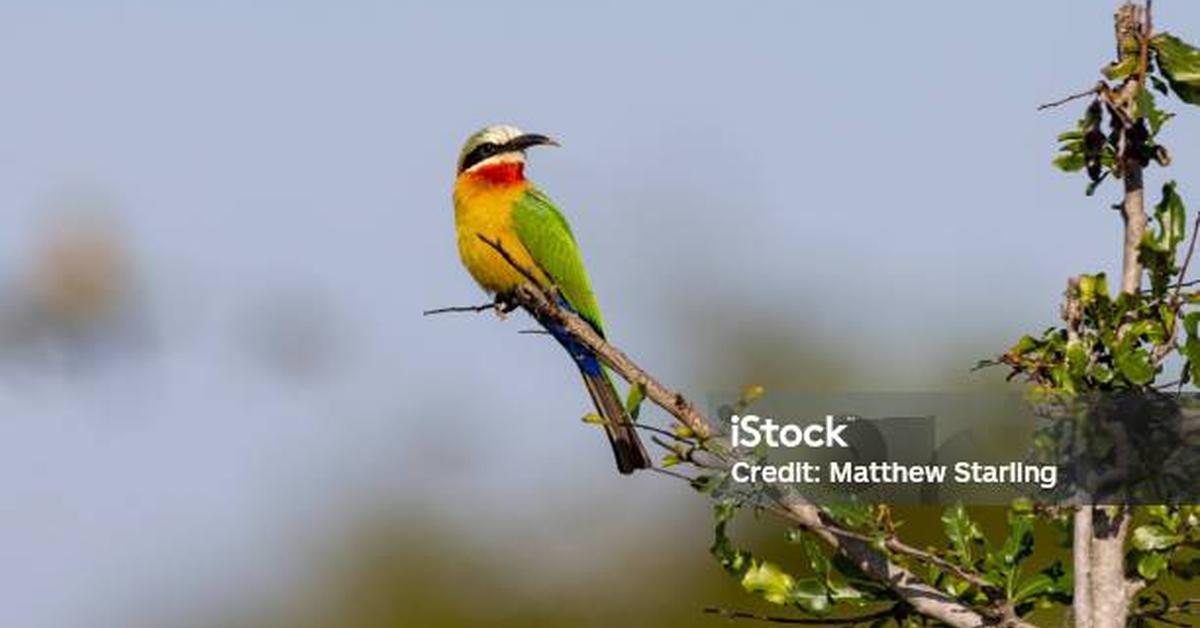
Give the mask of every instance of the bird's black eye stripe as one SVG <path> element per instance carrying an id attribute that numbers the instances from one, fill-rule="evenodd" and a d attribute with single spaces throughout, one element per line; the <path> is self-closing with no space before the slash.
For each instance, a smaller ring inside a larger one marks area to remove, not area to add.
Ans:
<path id="1" fill-rule="evenodd" d="M 490 142 L 486 142 L 476 147 L 466 155 L 460 168 L 460 172 L 467 170 L 472 166 L 500 152 L 501 146 L 495 143 Z"/>

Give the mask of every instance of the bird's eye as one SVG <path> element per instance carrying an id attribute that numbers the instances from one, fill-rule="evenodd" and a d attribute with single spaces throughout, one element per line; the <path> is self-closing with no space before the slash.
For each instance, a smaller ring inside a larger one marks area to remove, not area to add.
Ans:
<path id="1" fill-rule="evenodd" d="M 477 146 L 469 152 L 463 161 L 461 170 L 465 170 L 478 163 L 500 152 L 501 145 L 491 142 L 487 142 Z"/>

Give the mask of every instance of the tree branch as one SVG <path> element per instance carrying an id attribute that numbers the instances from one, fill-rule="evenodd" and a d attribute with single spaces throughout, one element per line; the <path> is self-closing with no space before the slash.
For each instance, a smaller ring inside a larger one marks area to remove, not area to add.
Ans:
<path id="1" fill-rule="evenodd" d="M 703 441 L 712 438 L 714 430 L 704 416 L 681 393 L 671 390 L 637 365 L 621 351 L 602 338 L 591 325 L 572 313 L 560 307 L 541 289 L 531 284 L 522 284 L 514 292 L 511 298 L 537 318 L 551 321 L 560 326 L 594 352 L 603 363 L 632 385 L 642 385 L 648 399 L 668 412 Z"/>
<path id="2" fill-rule="evenodd" d="M 494 310 L 501 306 L 496 302 L 469 306 L 454 306 L 432 309 L 423 311 L 423 316 L 427 316 L 448 313 L 477 313 L 490 310 Z"/>
<path id="3" fill-rule="evenodd" d="M 1060 106 L 1076 100 L 1103 93 L 1105 85 L 1103 82 L 1099 82 L 1097 85 L 1085 91 L 1079 92 L 1059 99 L 1054 101 L 1045 103 L 1038 106 L 1036 110 L 1040 111 Z"/>
<path id="4" fill-rule="evenodd" d="M 1109 99 L 1112 110 L 1120 116 L 1122 128 L 1117 155 L 1124 185 L 1124 197 L 1121 209 L 1124 226 L 1122 276 L 1121 291 L 1126 294 L 1137 294 L 1140 290 L 1143 267 L 1139 257 L 1139 249 L 1145 233 L 1147 218 L 1145 207 L 1143 171 L 1139 155 L 1126 143 L 1129 132 L 1137 122 L 1135 100 L 1144 85 L 1147 74 L 1149 40 L 1152 34 L 1151 5 L 1141 6 L 1127 1 L 1117 10 L 1114 20 L 1119 61 L 1125 56 L 1124 41 L 1135 37 L 1139 45 L 1137 71 L 1123 83 L 1115 98 Z M 1081 506 L 1075 517 L 1076 526 L 1085 525 L 1086 536 L 1076 530 L 1074 554 L 1076 574 L 1087 572 L 1090 620 L 1076 624 L 1092 628 L 1121 628 L 1125 626 L 1129 610 L 1130 597 L 1124 573 L 1124 547 L 1129 527 L 1130 514 L 1128 506 Z M 1076 594 L 1081 593 L 1076 582 Z"/>
<path id="5" fill-rule="evenodd" d="M 792 522 L 808 530 L 856 564 L 864 573 L 885 585 L 917 613 L 956 628 L 975 628 L 998 620 L 993 617 L 986 617 L 960 601 L 923 581 L 910 570 L 893 562 L 859 535 L 841 528 L 823 516 L 816 506 L 787 485 L 768 485 L 768 492 L 780 512 Z M 702 444 L 717 445 L 712 439 L 722 432 L 682 394 L 667 387 L 639 366 L 623 352 L 605 340 L 588 324 L 576 315 L 562 307 L 537 285 L 528 283 L 517 286 L 510 298 L 538 319 L 559 326 L 592 351 L 609 368 L 632 385 L 641 385 L 650 401 L 663 409 L 693 433 Z M 1012 626 L 1030 626 L 1016 618 L 1004 618 Z M 729 465 L 724 455 L 710 450 L 723 466 Z"/>
<path id="6" fill-rule="evenodd" d="M 1200 212 L 1193 222 L 1191 238 L 1183 264 L 1180 269 L 1178 278 L 1174 289 L 1173 300 L 1173 304 L 1177 305 L 1179 301 L 1179 296 L 1183 287 L 1195 282 L 1185 282 L 1185 277 L 1187 273 L 1196 248 L 1198 231 L 1200 231 Z"/>

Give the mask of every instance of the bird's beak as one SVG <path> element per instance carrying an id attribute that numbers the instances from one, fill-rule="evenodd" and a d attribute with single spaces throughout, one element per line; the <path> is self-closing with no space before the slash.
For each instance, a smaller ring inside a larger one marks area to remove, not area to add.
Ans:
<path id="1" fill-rule="evenodd" d="M 530 133 L 521 135 L 507 142 L 505 146 L 506 150 L 522 151 L 528 148 L 539 145 L 560 146 L 558 142 L 546 135 Z"/>

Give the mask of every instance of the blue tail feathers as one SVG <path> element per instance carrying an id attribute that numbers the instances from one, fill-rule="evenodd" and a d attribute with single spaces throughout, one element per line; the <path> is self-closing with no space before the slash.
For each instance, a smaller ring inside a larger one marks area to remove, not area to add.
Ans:
<path id="1" fill-rule="evenodd" d="M 641 443 L 635 428 L 611 380 L 593 351 L 578 340 L 561 325 L 553 321 L 539 320 L 543 326 L 567 351 L 580 370 L 585 384 L 600 416 L 611 444 L 619 472 L 627 475 L 639 469 L 651 468 L 653 464 Z M 574 313 L 574 308 L 560 297 L 559 304 Z"/>
<path id="2" fill-rule="evenodd" d="M 602 374 L 602 367 L 596 356 L 587 346 L 580 342 L 562 326 L 554 322 L 542 321 L 543 328 L 563 346 L 585 375 L 592 376 L 598 376 Z M 559 305 L 571 312 L 577 313 L 565 299 L 559 297 Z"/>

